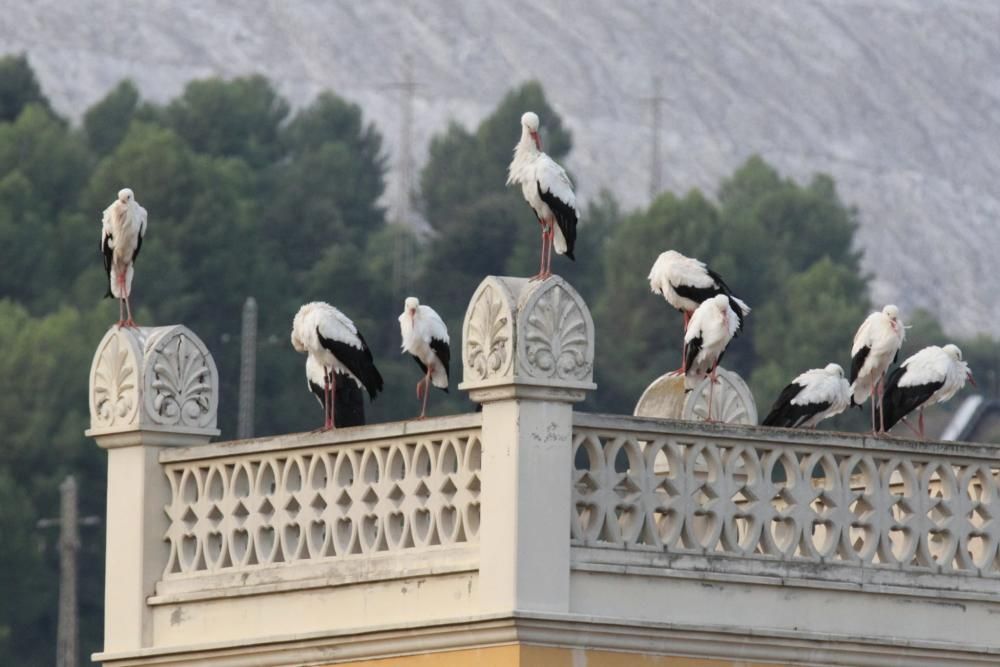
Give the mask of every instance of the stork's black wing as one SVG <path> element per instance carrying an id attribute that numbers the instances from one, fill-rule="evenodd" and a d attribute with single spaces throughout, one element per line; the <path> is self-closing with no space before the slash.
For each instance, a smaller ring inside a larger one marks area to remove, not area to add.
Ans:
<path id="1" fill-rule="evenodd" d="M 558 225 L 566 241 L 567 247 L 566 256 L 575 262 L 574 250 L 577 231 L 578 215 L 576 209 L 560 199 L 549 191 L 543 191 L 541 183 L 538 183 L 538 192 L 543 202 L 553 211 Z"/>
<path id="2" fill-rule="evenodd" d="M 362 345 L 360 349 L 345 342 L 324 337 L 317 327 L 317 334 L 322 346 L 335 356 L 364 386 L 372 400 L 382 391 L 384 384 L 382 377 L 375 366 L 371 351 L 359 331 L 357 335 Z"/>
<path id="3" fill-rule="evenodd" d="M 110 286 L 111 280 L 111 268 L 113 260 L 113 248 L 111 247 L 112 239 L 110 234 L 103 237 L 101 245 L 101 249 L 103 256 L 104 267 L 108 280 L 108 288 L 104 298 L 112 298 L 113 296 Z"/>
<path id="4" fill-rule="evenodd" d="M 832 404 L 828 401 L 795 405 L 792 402 L 805 387 L 795 383 L 791 383 L 784 388 L 762 424 L 768 426 L 774 426 L 794 428 L 799 426 L 811 417 L 828 409 Z"/>
<path id="5" fill-rule="evenodd" d="M 922 405 L 937 391 L 944 385 L 944 380 L 918 385 L 900 387 L 899 383 L 907 369 L 903 367 L 897 367 L 889 375 L 883 396 L 881 409 L 884 410 L 884 424 L 886 429 L 892 428 L 897 422 Z M 876 422 L 880 422 L 881 416 L 878 409 L 876 409 Z"/>
<path id="6" fill-rule="evenodd" d="M 430 342 L 430 346 L 443 366 L 446 375 L 450 380 L 450 347 L 448 343 L 438 338 L 432 338 Z M 449 388 L 445 387 L 443 391 L 447 392 Z"/>
<path id="7" fill-rule="evenodd" d="M 691 371 L 694 367 L 695 361 L 702 348 L 702 340 L 701 336 L 697 336 L 687 343 L 686 347 L 685 366 L 688 371 Z"/>
<path id="8" fill-rule="evenodd" d="M 334 419 L 334 425 L 338 428 L 365 425 L 364 399 L 364 392 L 353 379 L 342 373 L 335 373 Z"/>
<path id="9" fill-rule="evenodd" d="M 864 346 L 853 356 L 852 361 L 849 380 L 852 385 L 857 379 L 861 369 L 865 362 L 870 351 L 870 346 Z"/>

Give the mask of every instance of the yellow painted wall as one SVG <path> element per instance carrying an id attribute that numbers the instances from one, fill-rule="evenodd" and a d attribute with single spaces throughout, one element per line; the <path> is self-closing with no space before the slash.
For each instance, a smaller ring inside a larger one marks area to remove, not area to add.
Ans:
<path id="1" fill-rule="evenodd" d="M 454 651 L 345 663 L 338 663 L 338 667 L 567 667 L 776 667 L 769 664 L 663 656 L 649 656 L 631 653 L 518 645 L 502 646 Z"/>

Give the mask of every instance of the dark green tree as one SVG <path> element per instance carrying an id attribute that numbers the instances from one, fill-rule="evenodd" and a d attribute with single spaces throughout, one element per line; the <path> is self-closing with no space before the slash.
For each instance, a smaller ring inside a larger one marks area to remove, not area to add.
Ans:
<path id="1" fill-rule="evenodd" d="M 139 91 L 131 81 L 124 80 L 84 114 L 83 126 L 88 143 L 92 150 L 99 155 L 106 155 L 111 153 L 123 139 L 136 112 L 139 102 Z"/>
<path id="2" fill-rule="evenodd" d="M 26 54 L 15 55 L 8 55 L 0 58 L 0 123 L 12 121 L 18 117 L 26 106 L 30 104 L 36 104 L 46 109 L 50 109 L 48 100 L 43 94 L 34 72 L 29 63 Z"/>

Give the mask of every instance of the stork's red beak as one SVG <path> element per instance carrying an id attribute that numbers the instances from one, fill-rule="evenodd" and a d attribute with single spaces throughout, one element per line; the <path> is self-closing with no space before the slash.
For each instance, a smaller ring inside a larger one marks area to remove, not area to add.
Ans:
<path id="1" fill-rule="evenodd" d="M 543 150 L 542 149 L 542 144 L 539 135 L 537 131 L 531 131 L 530 133 L 539 151 Z"/>
<path id="2" fill-rule="evenodd" d="M 977 385 L 973 376 L 972 372 L 971 371 L 967 373 L 967 378 L 970 383 L 973 387 L 977 387 Z"/>

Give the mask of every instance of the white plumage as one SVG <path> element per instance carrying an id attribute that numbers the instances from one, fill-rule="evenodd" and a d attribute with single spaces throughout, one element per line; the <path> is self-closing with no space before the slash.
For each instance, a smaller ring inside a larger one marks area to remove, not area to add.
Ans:
<path id="1" fill-rule="evenodd" d="M 886 429 L 890 428 L 914 410 L 920 408 L 919 434 L 923 436 L 923 408 L 951 399 L 969 381 L 974 381 L 968 365 L 962 358 L 961 350 L 954 344 L 942 346 L 928 346 L 913 354 L 891 373 L 887 381 L 885 394 L 882 403 L 882 413 Z"/>
<path id="2" fill-rule="evenodd" d="M 557 253 L 573 259 L 577 224 L 579 216 L 572 184 L 564 169 L 542 151 L 538 133 L 539 123 L 538 115 L 527 111 L 521 118 L 522 130 L 521 137 L 514 150 L 514 157 L 508 168 L 507 185 L 520 184 L 524 197 L 535 213 L 542 226 L 542 255 L 540 271 L 537 277 L 544 278 L 550 273 L 552 246 Z"/>
<path id="3" fill-rule="evenodd" d="M 814 427 L 821 421 L 841 413 L 849 406 L 851 391 L 841 366 L 832 363 L 823 368 L 805 371 L 795 378 L 782 392 L 762 424 L 769 426 L 798 427 Z"/>
<path id="4" fill-rule="evenodd" d="M 672 307 L 688 315 L 707 299 L 719 294 L 726 294 L 730 299 L 730 304 L 737 315 L 742 328 L 743 317 L 752 311 L 747 304 L 734 296 L 728 286 L 720 276 L 699 260 L 687 257 L 673 249 L 660 254 L 651 269 L 648 278 L 652 292 L 661 295 Z"/>
<path id="5" fill-rule="evenodd" d="M 729 298 L 724 295 L 718 295 L 700 304 L 692 316 L 684 339 L 686 354 L 686 366 L 685 383 L 687 388 L 692 388 L 706 375 L 710 373 L 714 376 L 715 370 L 728 345 L 736 333 L 738 326 L 738 319 L 730 304 Z"/>
<path id="6" fill-rule="evenodd" d="M 852 404 L 860 405 L 869 397 L 889 366 L 896 356 L 905 338 L 905 329 L 896 306 L 889 304 L 880 311 L 871 313 L 860 326 L 855 336 L 851 352 L 852 362 L 850 379 L 852 394 Z"/>
<path id="7" fill-rule="evenodd" d="M 315 359 L 327 372 L 326 389 L 332 392 L 335 386 L 333 373 L 342 373 L 352 378 L 366 389 L 372 400 L 383 389 L 383 381 L 375 365 L 368 346 L 352 321 L 338 309 L 324 302 L 311 302 L 302 306 L 294 317 L 290 343 L 296 351 L 306 353 Z M 328 397 L 327 428 L 332 427 L 333 422 L 332 409 L 334 402 L 333 397 Z"/>
<path id="8" fill-rule="evenodd" d="M 438 314 L 429 306 L 420 304 L 418 298 L 410 297 L 405 300 L 403 313 L 398 317 L 402 342 L 401 347 L 402 352 L 412 355 L 426 375 L 417 385 L 417 398 L 423 398 L 421 417 L 425 416 L 429 383 L 447 392 L 449 384 L 450 340 L 446 325 Z"/>
<path id="9" fill-rule="evenodd" d="M 104 210 L 102 218 L 101 247 L 109 283 L 108 295 L 120 300 L 120 316 L 119 325 L 135 326 L 131 316 L 129 299 L 134 272 L 134 263 L 139 253 L 147 226 L 147 212 L 135 199 L 131 189 L 125 188 L 120 190 L 115 201 Z"/>

